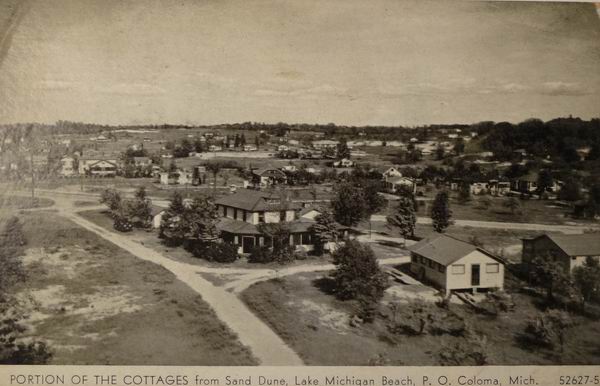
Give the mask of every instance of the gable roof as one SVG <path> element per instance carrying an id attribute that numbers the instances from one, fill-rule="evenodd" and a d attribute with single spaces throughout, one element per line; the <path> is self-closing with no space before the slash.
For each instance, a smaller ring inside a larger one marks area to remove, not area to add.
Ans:
<path id="1" fill-rule="evenodd" d="M 448 266 L 459 260 L 469 254 L 475 251 L 481 252 L 503 264 L 504 261 L 481 248 L 461 240 L 442 234 L 438 234 L 423 239 L 409 248 L 410 251 L 436 262 L 444 266 Z"/>
<path id="2" fill-rule="evenodd" d="M 600 234 L 592 233 L 586 234 L 558 235 L 552 235 L 546 234 L 538 237 L 547 237 L 552 241 L 569 256 L 595 256 L 600 255 Z"/>
<path id="3" fill-rule="evenodd" d="M 278 192 L 269 192 L 246 189 L 241 189 L 232 194 L 221 197 L 215 201 L 216 204 L 251 211 L 266 211 L 289 210 L 301 209 L 301 205 L 288 199 L 282 198 Z"/>

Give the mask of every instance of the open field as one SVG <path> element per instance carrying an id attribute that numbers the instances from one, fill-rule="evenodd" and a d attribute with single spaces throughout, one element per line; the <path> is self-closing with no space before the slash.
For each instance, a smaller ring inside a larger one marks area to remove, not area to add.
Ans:
<path id="1" fill-rule="evenodd" d="M 235 335 L 217 319 L 214 313 L 196 293 L 163 268 L 140 260 L 110 243 L 62 218 L 47 212 L 35 212 L 21 215 L 29 242 L 24 260 L 29 276 L 20 293 L 23 298 L 30 297 L 27 325 L 30 337 L 47 341 L 54 353 L 52 364 L 188 365 L 251 365 L 257 363 L 247 349 L 240 345 Z"/>
<path id="2" fill-rule="evenodd" d="M 417 336 L 394 334 L 387 329 L 387 320 L 378 315 L 374 323 L 351 327 L 349 321 L 354 311 L 354 305 L 351 301 L 342 302 L 318 288 L 317 283 L 322 282 L 323 273 L 312 273 L 272 280 L 253 285 L 242 294 L 244 301 L 266 322 L 310 365 L 366 365 L 381 355 L 389 365 L 437 365 L 437 354 L 442 345 L 462 341 L 466 338 L 447 335 L 440 336 L 428 334 Z M 487 336 L 486 352 L 489 364 L 503 365 L 540 364 L 600 364 L 600 322 L 579 316 L 575 317 L 577 324 L 567 335 L 564 354 L 560 355 L 557 351 L 523 346 L 514 336 L 523 331 L 527 319 L 539 312 L 536 298 L 520 293 L 514 293 L 516 311 L 502 314 L 496 319 L 476 313 L 463 304 L 451 304 L 450 309 L 463 318 L 476 332 Z M 406 317 L 406 311 L 401 308 L 398 318 Z M 394 299 L 389 293 L 384 297 L 384 302 Z"/>

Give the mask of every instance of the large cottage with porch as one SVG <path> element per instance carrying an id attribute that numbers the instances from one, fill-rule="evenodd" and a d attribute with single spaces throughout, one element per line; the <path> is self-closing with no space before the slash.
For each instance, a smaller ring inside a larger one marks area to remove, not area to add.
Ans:
<path id="1" fill-rule="evenodd" d="M 454 291 L 474 291 L 497 289 L 504 289 L 504 274 L 505 264 L 504 260 L 479 247 L 444 234 L 439 234 L 424 239 L 410 247 L 411 255 L 411 271 L 420 279 L 432 284 L 447 295 Z"/>
<path id="2" fill-rule="evenodd" d="M 310 251 L 314 250 L 314 236 L 311 228 L 314 223 L 315 210 L 303 210 L 302 204 L 289 198 L 284 194 L 274 191 L 260 191 L 248 189 L 240 189 L 234 193 L 217 199 L 215 203 L 221 218 L 216 227 L 220 230 L 223 241 L 236 245 L 239 253 L 246 254 L 251 252 L 254 247 L 268 245 L 269 241 L 260 231 L 260 224 L 285 222 L 290 230 L 290 244 L 301 250 Z M 340 232 L 344 235 L 348 231 L 340 226 Z"/>

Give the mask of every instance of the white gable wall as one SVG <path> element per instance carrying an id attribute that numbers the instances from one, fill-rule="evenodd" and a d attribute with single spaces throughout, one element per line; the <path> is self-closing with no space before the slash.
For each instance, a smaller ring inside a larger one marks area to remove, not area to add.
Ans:
<path id="1" fill-rule="evenodd" d="M 496 288 L 503 289 L 504 279 L 504 265 L 498 262 L 498 261 L 479 251 L 474 251 L 447 267 L 446 272 L 446 290 L 480 288 Z M 480 286 L 471 286 L 471 279 L 472 265 L 480 264 Z M 488 273 L 488 264 L 498 264 L 498 273 Z M 464 265 L 464 274 L 454 274 L 453 266 Z"/>

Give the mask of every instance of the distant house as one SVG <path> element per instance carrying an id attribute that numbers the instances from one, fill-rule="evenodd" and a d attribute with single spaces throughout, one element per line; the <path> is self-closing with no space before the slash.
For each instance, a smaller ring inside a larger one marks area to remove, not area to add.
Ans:
<path id="1" fill-rule="evenodd" d="M 591 233 L 589 234 L 563 235 L 555 235 L 545 234 L 529 239 L 523 239 L 522 262 L 530 265 L 537 256 L 544 259 L 553 259 L 559 261 L 566 271 L 570 272 L 574 268 L 583 264 L 588 256 L 600 260 L 600 235 Z"/>
<path id="2" fill-rule="evenodd" d="M 290 172 L 296 172 L 298 169 L 296 165 L 290 164 L 288 165 L 283 165 L 285 166 L 281 167 L 281 170 L 285 172 L 285 171 Z"/>
<path id="3" fill-rule="evenodd" d="M 256 146 L 252 145 L 244 145 L 243 147 L 243 151 L 256 151 L 258 150 Z"/>
<path id="4" fill-rule="evenodd" d="M 509 193 L 510 191 L 510 181 L 507 180 L 502 180 L 493 179 L 488 182 L 489 189 L 489 193 L 496 196 L 503 196 Z"/>
<path id="5" fill-rule="evenodd" d="M 278 169 L 274 168 L 262 168 L 258 169 L 252 170 L 252 183 L 255 188 L 262 188 L 287 182 L 287 177 L 284 172 Z"/>
<path id="6" fill-rule="evenodd" d="M 118 168 L 118 164 L 116 159 L 88 158 L 79 158 L 79 174 L 84 175 L 89 175 L 95 177 L 115 177 L 117 173 Z"/>
<path id="7" fill-rule="evenodd" d="M 289 149 L 290 148 L 286 145 L 279 145 L 278 147 L 277 145 L 277 150 L 280 151 L 288 151 Z"/>
<path id="8" fill-rule="evenodd" d="M 512 180 L 511 181 L 511 190 L 516 191 L 522 193 L 532 193 L 537 191 L 537 187 L 538 175 L 537 173 L 530 173 L 526 175 Z"/>
<path id="9" fill-rule="evenodd" d="M 336 148 L 340 142 L 339 141 L 331 140 L 317 140 L 312 142 L 312 145 L 314 149 L 322 150 L 328 148 Z"/>
<path id="10" fill-rule="evenodd" d="M 159 173 L 159 180 L 161 185 L 183 185 L 192 184 L 193 177 L 191 172 L 183 170 L 179 170 L 171 172 L 163 172 Z"/>
<path id="11" fill-rule="evenodd" d="M 480 195 L 487 194 L 489 191 L 489 183 L 487 182 L 474 182 L 469 185 L 469 190 L 471 194 L 476 195 Z"/>
<path id="12" fill-rule="evenodd" d="M 397 193 L 403 189 L 407 189 L 416 195 L 416 182 L 414 179 L 407 177 L 400 176 L 398 177 L 391 177 L 387 178 L 384 182 L 387 193 Z"/>
<path id="13" fill-rule="evenodd" d="M 214 145 L 210 145 L 208 148 L 209 151 L 212 152 L 222 151 L 222 147 L 220 146 Z"/>
<path id="14" fill-rule="evenodd" d="M 345 158 L 334 162 L 333 165 L 334 167 L 339 168 L 350 168 L 354 166 L 354 162 L 352 160 Z"/>
<path id="15" fill-rule="evenodd" d="M 420 241 L 409 248 L 411 252 L 411 271 L 419 278 L 433 284 L 447 295 L 454 291 L 474 291 L 504 288 L 504 277 L 505 261 L 483 249 L 468 243 L 443 234 L 439 234 Z"/>
<path id="16" fill-rule="evenodd" d="M 133 162 L 135 166 L 144 167 L 152 165 L 152 160 L 148 157 L 133 157 Z"/>
<path id="17" fill-rule="evenodd" d="M 271 242 L 260 230 L 260 224 L 277 223 L 285 222 L 290 231 L 290 245 L 300 250 L 310 251 L 314 249 L 314 235 L 312 231 L 312 225 L 314 224 L 315 210 L 303 210 L 300 204 L 279 193 L 242 189 L 230 195 L 222 197 L 215 201 L 221 219 L 216 227 L 220 230 L 223 241 L 234 245 L 238 248 L 238 253 L 250 253 L 256 246 L 269 246 Z M 343 235 L 347 230 L 340 225 L 340 231 Z"/>
<path id="18" fill-rule="evenodd" d="M 70 156 L 65 156 L 61 158 L 60 163 L 61 167 L 60 171 L 60 175 L 64 177 L 70 177 L 76 174 L 75 165 L 75 158 Z"/>
<path id="19" fill-rule="evenodd" d="M 407 146 L 403 143 L 404 142 L 399 141 L 388 141 L 386 144 L 387 147 L 398 147 L 402 148 Z"/>
<path id="20" fill-rule="evenodd" d="M 382 173 L 384 181 L 388 179 L 388 178 L 397 177 L 402 177 L 402 173 L 395 167 L 393 166 L 388 168 L 384 171 Z"/>

